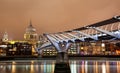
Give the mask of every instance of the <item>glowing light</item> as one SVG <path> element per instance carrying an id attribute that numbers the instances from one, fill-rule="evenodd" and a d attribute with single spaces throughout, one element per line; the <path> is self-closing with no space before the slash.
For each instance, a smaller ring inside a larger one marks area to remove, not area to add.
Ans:
<path id="1" fill-rule="evenodd" d="M 85 73 L 88 73 L 88 61 L 85 61 Z"/>
<path id="2" fill-rule="evenodd" d="M 34 64 L 34 61 L 31 61 L 31 64 Z"/>
<path id="3" fill-rule="evenodd" d="M 71 72 L 72 73 L 77 73 L 77 70 L 76 61 L 73 61 L 71 65 L 70 64 Z"/>
<path id="4" fill-rule="evenodd" d="M 0 47 L 6 48 L 8 46 L 6 45 L 0 45 Z"/>
<path id="5" fill-rule="evenodd" d="M 13 65 L 17 63 L 15 62 L 14 60 L 12 63 Z"/>
<path id="6" fill-rule="evenodd" d="M 16 73 L 16 66 L 14 61 L 11 63 L 13 64 L 12 67 L 12 73 Z"/>
<path id="7" fill-rule="evenodd" d="M 102 65 L 102 73 L 106 73 L 106 68 L 104 62 Z"/>
<path id="8" fill-rule="evenodd" d="M 81 51 L 82 50 L 85 48 L 81 47 Z"/>
<path id="9" fill-rule="evenodd" d="M 31 64 L 30 71 L 30 73 L 34 73 L 34 66 L 35 65 Z"/>
<path id="10" fill-rule="evenodd" d="M 103 43 L 102 42 L 101 47 L 105 47 L 105 44 Z"/>
<path id="11" fill-rule="evenodd" d="M 10 41 L 11 44 L 14 44 L 16 42 L 14 41 Z"/>

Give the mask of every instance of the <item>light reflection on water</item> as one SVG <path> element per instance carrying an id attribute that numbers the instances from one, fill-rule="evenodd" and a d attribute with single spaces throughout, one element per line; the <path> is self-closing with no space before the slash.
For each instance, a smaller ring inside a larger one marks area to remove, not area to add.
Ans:
<path id="1" fill-rule="evenodd" d="M 0 61 L 0 73 L 54 73 L 55 62 L 57 61 L 54 60 L 32 60 L 30 61 L 26 60 L 22 61 L 24 60 L 19 60 L 15 61 Z M 69 61 L 70 65 L 71 73 L 120 73 L 120 61 L 115 61 L 105 60 L 107 61 L 101 60 L 71 60 Z"/>

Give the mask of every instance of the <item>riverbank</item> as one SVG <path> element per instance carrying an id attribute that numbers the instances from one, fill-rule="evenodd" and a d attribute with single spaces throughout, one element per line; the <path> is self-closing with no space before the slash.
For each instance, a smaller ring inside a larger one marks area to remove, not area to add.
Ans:
<path id="1" fill-rule="evenodd" d="M 92 56 L 94 55 L 88 55 L 84 56 L 69 56 L 69 60 L 105 60 L 109 59 L 114 60 L 120 60 L 120 55 L 110 55 L 104 56 L 106 55 L 102 55 L 96 56 L 98 55 L 94 56 L 96 55 Z M 0 57 L 0 61 L 7 60 L 56 60 L 56 56 L 54 56 L 48 57 L 50 56 L 44 57 L 30 56 L 5 56 L 3 57 L 4 56 Z"/>

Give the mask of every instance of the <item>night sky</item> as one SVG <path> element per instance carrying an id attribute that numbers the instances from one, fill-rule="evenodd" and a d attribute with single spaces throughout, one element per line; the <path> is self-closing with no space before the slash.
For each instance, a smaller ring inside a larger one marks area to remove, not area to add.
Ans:
<path id="1" fill-rule="evenodd" d="M 26 27 L 29 25 L 30 20 L 31 20 L 33 25 L 36 29 L 38 34 L 49 33 L 57 32 L 62 31 L 68 30 L 76 28 L 83 26 L 101 21 L 112 17 L 116 15 L 120 15 L 120 0 L 0 0 L 0 38 L 2 38 L 4 32 L 7 31 L 9 36 L 9 39 L 12 40 L 23 40 L 23 36 L 25 32 Z"/>

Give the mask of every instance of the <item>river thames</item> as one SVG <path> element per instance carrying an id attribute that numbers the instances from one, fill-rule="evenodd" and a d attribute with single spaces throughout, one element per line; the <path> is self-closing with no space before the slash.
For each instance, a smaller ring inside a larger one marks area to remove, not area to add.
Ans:
<path id="1" fill-rule="evenodd" d="M 54 73 L 55 66 L 56 60 L 11 60 L 7 61 L 0 61 L 0 73 Z M 120 73 L 120 60 L 115 60 L 104 59 L 100 60 L 69 60 L 69 64 L 71 71 L 71 73 Z"/>

